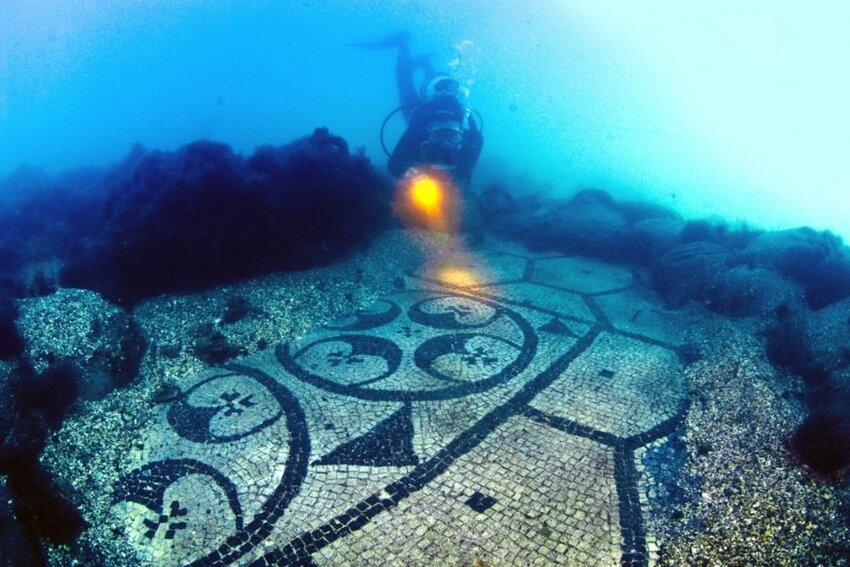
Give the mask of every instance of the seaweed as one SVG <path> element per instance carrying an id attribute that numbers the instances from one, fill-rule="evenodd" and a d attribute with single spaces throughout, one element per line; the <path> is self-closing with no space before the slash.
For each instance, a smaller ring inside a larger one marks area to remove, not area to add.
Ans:
<path id="1" fill-rule="evenodd" d="M 138 148 L 107 176 L 102 223 L 96 234 L 72 255 L 61 273 L 62 285 L 92 289 L 119 303 L 131 304 L 160 293 L 193 290 L 284 269 L 299 269 L 325 264 L 368 242 L 370 238 L 389 223 L 392 187 L 388 180 L 377 172 L 362 154 L 350 154 L 345 140 L 319 128 L 312 135 L 282 147 L 262 146 L 247 158 L 233 152 L 228 145 L 205 141 L 189 144 L 173 152 L 147 152 Z"/>
<path id="2" fill-rule="evenodd" d="M 214 328 L 211 324 L 205 324 L 200 326 L 196 330 L 196 336 L 193 348 L 193 352 L 196 357 L 208 364 L 221 364 L 231 359 L 246 353 L 244 348 L 230 344 L 225 336 Z"/>
<path id="3" fill-rule="evenodd" d="M 53 365 L 37 376 L 27 364 L 19 366 L 13 392 L 19 417 L 0 447 L 0 474 L 6 475 L 8 488 L 11 494 L 11 508 L 32 553 L 37 556 L 42 556 L 40 540 L 45 539 L 55 544 L 70 544 L 85 529 L 86 523 L 72 502 L 68 487 L 59 484 L 40 463 L 39 456 L 49 432 L 58 426 L 76 400 L 79 376 L 73 367 L 66 365 Z"/>
<path id="4" fill-rule="evenodd" d="M 13 299 L 0 289 L 0 360 L 7 360 L 18 356 L 23 352 L 24 346 L 24 342 L 16 326 L 17 312 L 17 307 Z"/>
<path id="5" fill-rule="evenodd" d="M 808 467 L 819 476 L 829 481 L 839 481 L 850 466 L 850 412 L 846 406 L 830 405 L 819 409 L 810 414 L 790 438 L 789 445 L 792 454 L 799 462 Z"/>
<path id="6" fill-rule="evenodd" d="M 235 295 L 228 297 L 227 302 L 226 309 L 222 317 L 222 322 L 226 324 L 231 324 L 240 321 L 254 311 L 254 309 L 250 301 L 244 297 Z"/>

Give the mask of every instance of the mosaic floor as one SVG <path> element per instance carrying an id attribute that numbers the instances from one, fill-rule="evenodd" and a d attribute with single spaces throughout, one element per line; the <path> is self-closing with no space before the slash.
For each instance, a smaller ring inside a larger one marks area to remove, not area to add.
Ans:
<path id="1" fill-rule="evenodd" d="M 372 306 L 296 341 L 182 381 L 182 396 L 162 408 L 130 456 L 132 469 L 116 487 L 114 508 L 140 561 L 164 565 L 282 564 L 357 565 L 508 564 L 643 565 L 653 562 L 654 544 L 646 528 L 653 480 L 639 457 L 677 433 L 687 409 L 686 389 L 679 355 L 680 327 L 629 269 L 572 257 L 536 256 L 512 249 L 472 254 L 442 278 L 427 269 L 406 278 L 404 287 Z"/>

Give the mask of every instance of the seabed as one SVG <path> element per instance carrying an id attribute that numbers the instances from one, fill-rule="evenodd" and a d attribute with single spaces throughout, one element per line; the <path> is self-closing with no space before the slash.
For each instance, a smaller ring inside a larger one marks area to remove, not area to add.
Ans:
<path id="1" fill-rule="evenodd" d="M 148 353 L 139 382 L 87 406 L 52 438 L 44 460 L 82 495 L 81 506 L 91 527 L 83 539 L 113 564 L 193 565 L 651 565 L 660 561 L 740 561 L 765 548 L 765 557 L 794 558 L 794 550 L 771 556 L 770 544 L 793 546 L 825 537 L 817 513 L 829 518 L 828 488 L 807 481 L 788 461 L 775 437 L 788 434 L 805 413 L 801 403 L 781 394 L 800 385 L 773 385 L 743 322 L 731 324 L 700 309 L 667 310 L 636 269 L 573 256 L 533 253 L 513 243 L 493 241 L 465 253 L 448 271 L 434 268 L 446 259 L 435 249 L 398 253 L 406 236 L 398 232 L 352 264 L 294 276 L 289 284 L 270 278 L 199 295 L 159 298 L 137 308 L 135 316 L 152 344 L 180 341 L 180 316 L 212 322 L 232 337 L 242 337 L 247 355 L 212 368 L 196 361 L 186 345 L 172 358 Z M 216 319 L 224 297 L 235 292 L 249 298 L 256 311 L 229 328 Z M 156 396 L 165 383 L 179 387 L 169 401 Z M 694 526 L 694 517 L 741 525 Z M 300 293 L 301 300 L 275 316 L 281 302 Z M 57 547 L 53 559 L 66 561 L 71 551 Z M 260 349 L 256 338 L 285 340 Z M 331 310 L 304 297 L 337 302 Z M 749 408 L 749 422 L 740 421 L 741 408 Z M 730 487 L 741 493 L 718 495 L 716 491 Z M 346 278 L 355 272 L 363 279 L 355 285 Z M 723 541 L 724 530 L 741 538 Z M 776 448 L 761 446 L 767 436 Z"/>

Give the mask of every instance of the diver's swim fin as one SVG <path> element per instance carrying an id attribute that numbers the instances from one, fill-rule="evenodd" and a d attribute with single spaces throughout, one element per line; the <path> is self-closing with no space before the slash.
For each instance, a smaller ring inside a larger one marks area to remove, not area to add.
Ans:
<path id="1" fill-rule="evenodd" d="M 411 66 L 414 68 L 422 68 L 428 70 L 433 74 L 433 70 L 431 60 L 437 54 L 424 54 L 411 59 Z"/>
<path id="2" fill-rule="evenodd" d="M 369 42 L 351 43 L 347 44 L 347 46 L 378 50 L 394 48 L 407 44 L 410 39 L 410 34 L 405 31 L 400 31 L 388 35 L 378 40 Z"/>

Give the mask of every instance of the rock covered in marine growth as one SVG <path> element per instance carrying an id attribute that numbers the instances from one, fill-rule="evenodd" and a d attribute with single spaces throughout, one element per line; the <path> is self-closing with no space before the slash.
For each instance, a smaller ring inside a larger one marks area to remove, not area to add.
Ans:
<path id="1" fill-rule="evenodd" d="M 756 237 L 742 252 L 742 261 L 769 267 L 796 282 L 803 288 L 807 304 L 813 309 L 820 309 L 850 296 L 850 255 L 839 237 L 826 231 L 819 232 L 807 227 L 795 229 L 765 232 Z"/>
<path id="2" fill-rule="evenodd" d="M 682 242 L 679 236 L 683 223 L 678 215 L 664 207 L 648 203 L 627 201 L 618 202 L 606 192 L 598 189 L 581 190 L 569 199 L 550 198 L 538 193 L 516 195 L 503 185 L 494 184 L 481 191 L 482 215 L 489 229 L 498 235 L 523 241 L 529 248 L 537 250 L 551 250 L 584 255 L 610 260 L 648 263 L 655 255 L 659 256 Z"/>
<path id="3" fill-rule="evenodd" d="M 16 368 L 12 363 L 0 361 L 0 445 L 2 445 L 2 441 L 6 436 L 13 425 L 15 420 L 14 392 L 16 375 Z"/>
<path id="4" fill-rule="evenodd" d="M 671 306 L 679 307 L 689 300 L 695 299 L 705 301 L 713 283 L 718 274 L 726 270 L 733 254 L 728 249 L 712 242 L 696 241 L 678 246 L 664 254 L 654 266 L 654 275 L 655 285 Z"/>
<path id="5" fill-rule="evenodd" d="M 48 296 L 21 300 L 18 326 L 25 340 L 25 354 L 37 374 L 56 364 L 70 364 L 80 375 L 80 397 L 90 400 L 100 399 L 117 387 L 124 385 L 135 377 L 144 348 L 144 339 L 131 318 L 120 308 L 108 302 L 93 291 L 63 288 Z"/>
<path id="6" fill-rule="evenodd" d="M 803 331 L 804 339 L 814 359 L 826 370 L 833 373 L 847 371 L 850 366 L 850 297 L 817 311 L 808 314 L 804 321 Z"/>
<path id="7" fill-rule="evenodd" d="M 632 257 L 640 264 L 654 258 L 659 258 L 669 251 L 684 243 L 681 236 L 682 229 L 685 225 L 685 221 L 677 217 L 659 217 L 657 218 L 647 218 L 640 220 L 629 226 L 627 234 L 627 241 L 630 248 Z"/>
<path id="8" fill-rule="evenodd" d="M 21 354 L 23 347 L 23 341 L 15 323 L 18 315 L 18 310 L 16 301 L 1 289 L 0 292 L 0 361 L 13 359 Z"/>
<path id="9" fill-rule="evenodd" d="M 611 248 L 611 243 L 626 225 L 626 219 L 611 196 L 603 191 L 595 190 L 586 190 L 578 193 L 568 201 L 554 204 L 550 211 L 550 217 L 543 220 L 550 228 L 550 232 L 539 236 L 563 242 L 575 253 L 605 257 Z"/>
<path id="10" fill-rule="evenodd" d="M 850 254 L 839 237 L 826 231 L 819 232 L 807 227 L 780 231 L 756 231 L 744 225 L 733 225 L 720 221 L 698 220 L 686 222 L 666 208 L 647 202 L 618 201 L 602 190 L 582 190 L 567 200 L 543 196 L 539 193 L 517 194 L 503 184 L 493 184 L 481 192 L 482 213 L 489 229 L 498 235 L 522 241 L 534 250 L 551 250 L 652 267 L 657 286 L 669 304 L 676 307 L 694 299 L 714 311 L 729 316 L 750 316 L 768 313 L 783 304 L 796 305 L 802 301 L 816 311 L 850 296 Z"/>
<path id="11" fill-rule="evenodd" d="M 95 290 L 114 302 L 130 304 L 161 293 L 195 290 L 279 270 L 300 269 L 326 264 L 362 245 L 389 223 L 392 187 L 361 152 L 351 153 L 345 140 L 319 128 L 311 135 L 281 147 L 263 146 L 245 158 L 224 144 L 205 141 L 188 144 L 173 152 L 134 150 L 121 165 L 106 174 L 102 225 L 90 241 L 72 254 L 61 275 L 62 285 Z"/>
<path id="12" fill-rule="evenodd" d="M 763 232 L 718 221 L 699 220 L 686 222 L 662 208 L 638 203 L 619 203 L 602 191 L 581 191 L 568 201 L 514 193 L 500 183 L 484 189 L 481 198 L 483 214 L 490 229 L 500 236 L 520 240 L 535 249 L 567 252 L 651 267 L 652 283 L 673 308 L 695 301 L 718 314 L 735 317 L 761 316 L 769 326 L 762 330 L 766 356 L 776 368 L 799 377 L 806 386 L 802 397 L 811 412 L 787 442 L 793 457 L 825 479 L 839 480 L 850 470 L 850 298 L 850 253 L 838 236 L 808 228 Z"/>

